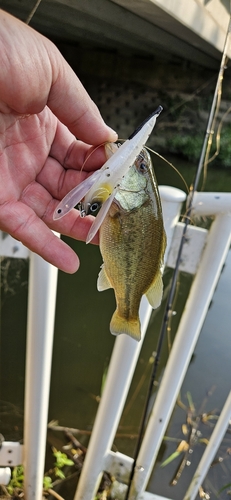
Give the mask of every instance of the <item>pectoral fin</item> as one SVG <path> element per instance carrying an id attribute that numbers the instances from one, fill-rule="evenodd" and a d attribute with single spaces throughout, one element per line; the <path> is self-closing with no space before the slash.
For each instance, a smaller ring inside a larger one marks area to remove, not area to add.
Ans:
<path id="1" fill-rule="evenodd" d="M 163 293 L 163 286 L 162 275 L 160 270 L 151 286 L 146 293 L 146 296 L 152 308 L 155 309 L 160 305 L 162 299 Z"/>
<path id="2" fill-rule="evenodd" d="M 109 280 L 105 270 L 104 263 L 101 267 L 100 274 L 99 272 L 97 283 L 97 287 L 98 291 L 102 291 L 107 289 L 112 288 L 112 286 Z"/>

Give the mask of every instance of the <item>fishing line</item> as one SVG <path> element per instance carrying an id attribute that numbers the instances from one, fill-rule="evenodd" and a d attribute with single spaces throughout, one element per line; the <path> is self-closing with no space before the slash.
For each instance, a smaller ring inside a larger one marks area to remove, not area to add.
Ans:
<path id="1" fill-rule="evenodd" d="M 90 153 L 86 155 L 86 157 L 81 167 L 80 172 L 80 173 L 82 172 L 85 165 L 88 160 L 97 149 L 98 149 L 102 146 L 106 146 L 107 144 L 111 144 L 107 142 L 103 142 L 105 143 L 102 143 L 98 145 L 93 147 L 92 151 L 90 151 Z"/>
<path id="2" fill-rule="evenodd" d="M 231 32 L 231 15 L 230 17 L 225 42 L 216 85 L 208 122 L 201 153 L 194 181 L 190 189 L 186 215 L 175 267 L 173 274 L 168 298 L 164 313 L 161 327 L 157 344 L 155 359 L 151 376 L 145 404 L 140 426 L 139 434 L 135 451 L 133 463 L 129 479 L 125 500 L 129 499 L 131 488 L 137 465 L 137 461 L 142 441 L 146 423 L 148 416 L 149 404 L 151 399 L 154 381 L 155 381 L 160 358 L 160 355 L 169 319 L 172 315 L 172 308 L 178 277 L 183 247 L 186 240 L 186 234 L 190 219 L 193 203 L 193 198 L 198 186 L 202 169 L 203 169 L 208 142 L 210 134 L 213 133 L 212 129 L 212 125 L 217 102 L 225 69 L 226 69 L 227 55 L 230 34 Z"/>
<path id="3" fill-rule="evenodd" d="M 147 149 L 154 154 L 160 158 L 164 161 L 170 166 L 174 169 L 179 176 L 183 182 L 185 186 L 188 195 L 190 190 L 183 176 L 175 166 L 164 157 L 149 147 L 145 146 L 146 150 Z"/>

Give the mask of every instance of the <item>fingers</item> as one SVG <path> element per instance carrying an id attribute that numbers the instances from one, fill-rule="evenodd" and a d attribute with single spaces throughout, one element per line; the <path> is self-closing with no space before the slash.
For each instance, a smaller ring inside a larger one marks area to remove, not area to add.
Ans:
<path id="1" fill-rule="evenodd" d="M 86 241 L 86 238 L 94 218 L 92 217 L 81 218 L 78 210 L 73 210 L 64 217 L 54 222 L 53 215 L 54 211 L 58 203 L 44 187 L 35 181 L 26 189 L 21 198 L 21 202 L 31 208 L 37 216 L 42 219 L 45 224 L 50 228 L 62 234 L 82 241 Z M 98 236 L 96 236 L 92 242 L 98 244 Z M 20 210 L 20 204 L 18 208 Z"/>
<path id="2" fill-rule="evenodd" d="M 108 141 L 113 143 L 118 137 L 116 132 L 106 125 L 101 116 L 99 110 L 86 91 L 80 81 L 61 55 L 58 51 L 51 51 L 51 60 L 53 72 L 53 82 L 51 87 L 47 104 L 60 121 L 65 124 L 76 137 L 89 144 L 100 144 Z"/>
<path id="3" fill-rule="evenodd" d="M 20 114 L 33 114 L 41 112 L 47 104 L 60 121 L 65 124 L 76 137 L 89 144 L 98 144 L 108 141 L 114 142 L 117 138 L 117 134 L 105 124 L 97 107 L 93 102 L 74 72 L 51 41 L 9 14 L 0 10 L 0 87 L 1 91 L 0 102 L 0 110 L 7 113 L 13 110 Z"/>
<path id="4" fill-rule="evenodd" d="M 73 250 L 65 243 L 56 236 L 53 233 L 42 220 L 38 218 L 32 209 L 21 202 L 12 202 L 1 207 L 1 229 L 7 232 L 20 241 L 32 251 L 43 257 L 47 261 L 57 267 L 61 270 L 70 273 L 76 272 L 79 266 L 79 259 Z"/>
<path id="5" fill-rule="evenodd" d="M 76 169 L 81 170 L 83 169 L 89 171 L 95 170 L 103 165 L 107 158 L 106 158 L 104 145 L 100 146 L 90 146 L 79 140 L 76 140 L 74 136 L 70 132 L 67 127 L 63 125 L 60 121 L 57 121 L 56 133 L 50 151 L 50 156 L 54 158 L 66 169 Z"/>
<path id="6" fill-rule="evenodd" d="M 72 189 L 83 181 L 89 174 L 86 173 L 85 170 L 77 170 L 73 168 L 66 169 L 61 166 L 57 160 L 49 156 L 43 168 L 36 178 L 36 182 L 44 188 L 49 196 L 48 204 L 51 196 L 56 200 L 60 200 Z M 35 201 L 35 209 L 39 207 L 41 200 L 43 204 L 43 212 L 45 204 L 43 203 L 43 199 L 40 194 L 37 194 Z M 29 187 L 25 189 L 25 193 L 28 194 L 35 185 L 31 183 Z M 24 200 L 24 192 L 22 197 Z"/>

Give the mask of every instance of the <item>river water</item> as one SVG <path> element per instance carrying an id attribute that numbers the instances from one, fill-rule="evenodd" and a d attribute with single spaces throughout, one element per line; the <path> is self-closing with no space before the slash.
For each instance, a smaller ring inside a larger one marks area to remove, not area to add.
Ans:
<path id="1" fill-rule="evenodd" d="M 80 271 L 72 276 L 59 272 L 49 415 L 49 420 L 53 419 L 58 420 L 60 425 L 74 427 L 84 431 L 79 438 L 83 445 L 87 445 L 99 402 L 102 386 L 102 380 L 109 362 L 115 339 L 109 332 L 109 322 L 115 307 L 114 295 L 112 290 L 99 293 L 96 289 L 97 277 L 102 260 L 98 247 L 68 240 L 80 257 L 81 263 Z M 203 439 L 207 439 L 230 389 L 231 369 L 230 357 L 231 349 L 230 337 L 231 331 L 230 285 L 231 281 L 231 253 L 230 251 L 185 379 L 181 392 L 181 399 L 186 408 L 176 406 L 171 422 L 167 431 L 167 436 L 178 440 L 185 439 L 182 429 L 188 414 L 189 401 L 193 401 L 196 414 L 203 412 L 214 412 L 215 418 L 200 425 L 201 439 L 195 446 L 190 461 L 190 466 L 186 466 L 176 486 L 169 486 L 183 455 L 165 467 L 160 464 L 176 450 L 177 442 L 165 440 L 161 448 L 156 465 L 148 487 L 149 491 L 177 500 L 181 500 L 205 446 Z M 0 320 L 1 346 L 0 398 L 1 402 L 0 429 L 7 440 L 18 440 L 23 438 L 23 408 L 28 266 L 27 262 L 7 259 L 3 259 L 1 270 L 1 316 Z M 152 365 L 150 359 L 156 347 L 171 271 L 167 268 L 164 278 L 166 289 L 162 307 L 153 312 L 133 381 L 113 448 L 133 456 L 139 424 L 142 412 Z M 206 485 L 214 498 L 219 488 L 230 482 L 231 460 L 230 456 L 231 438 L 227 435 L 220 452 L 223 461 L 213 467 L 209 473 Z M 211 170 L 206 185 L 207 190 L 231 191 L 231 172 L 227 170 Z M 181 273 L 179 290 L 175 308 L 177 313 L 173 321 L 171 335 L 173 339 L 185 302 L 192 279 L 184 273 Z M 154 162 L 159 183 L 174 185 L 183 189 L 181 180 L 159 159 Z M 190 184 L 193 178 L 195 166 L 181 160 L 171 158 Z M 158 380 L 162 373 L 168 356 L 168 343 L 166 338 L 164 344 L 158 374 Z M 226 498 L 226 491 L 219 498 Z"/>

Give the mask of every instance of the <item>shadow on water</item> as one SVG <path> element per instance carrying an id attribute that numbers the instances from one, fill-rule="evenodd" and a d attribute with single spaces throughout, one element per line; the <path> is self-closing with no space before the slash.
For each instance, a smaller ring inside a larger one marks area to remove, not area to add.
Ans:
<path id="1" fill-rule="evenodd" d="M 114 293 L 111 289 L 99 294 L 96 288 L 97 277 L 102 260 L 98 247 L 68 240 L 71 245 L 78 254 L 81 262 L 80 270 L 74 276 L 59 272 L 49 413 L 49 420 L 58 420 L 60 425 L 74 427 L 87 432 L 78 437 L 82 444 L 87 446 L 100 398 L 103 375 L 109 362 L 115 339 L 109 332 L 110 319 L 115 307 Z M 4 259 L 2 263 L 1 282 L 1 377 L 0 381 L 1 401 L 0 430 L 7 440 L 21 440 L 23 435 L 24 366 L 25 358 L 28 262 L 18 262 L 13 259 Z M 215 385 L 215 389 L 208 399 L 205 411 L 214 410 L 218 415 L 227 396 L 230 386 L 230 325 L 231 321 L 230 302 L 231 252 L 229 253 L 226 266 L 220 280 L 186 377 L 181 392 L 182 401 L 187 405 L 186 394 L 189 390 L 195 406 L 198 411 L 208 391 Z M 134 449 L 152 366 L 152 355 L 155 350 L 163 312 L 163 307 L 153 312 L 125 408 L 114 444 L 114 448 L 132 456 Z M 175 443 L 164 441 L 158 460 L 149 484 L 148 490 L 177 500 L 181 499 L 204 448 L 202 443 L 195 446 L 190 467 L 186 467 L 176 487 L 169 486 L 177 465 L 176 461 L 161 469 L 160 464 L 177 448 Z M 177 313 L 173 320 L 172 333 L 173 338 L 182 312 L 192 279 L 182 272 L 180 279 L 180 286 L 175 308 Z M 222 463 L 212 468 L 208 476 L 210 490 L 217 490 L 227 483 L 226 472 L 230 472 L 230 461 L 226 460 Z M 154 162 L 159 183 L 173 185 L 182 189 L 181 179 L 164 163 L 158 159 Z M 211 190 L 216 176 L 216 190 L 231 190 L 231 174 L 227 171 L 210 171 L 206 190 Z M 170 437 L 182 437 L 181 425 L 185 422 L 186 412 L 177 406 L 167 432 Z M 178 159 L 171 160 L 180 170 L 186 178 L 186 182 L 191 183 L 196 167 Z M 157 379 L 160 380 L 168 355 L 168 344 L 165 338 Z M 212 431 L 209 426 L 203 425 L 202 435 L 208 437 Z M 167 291 L 171 270 L 166 269 L 164 279 Z M 221 446 L 223 455 L 227 454 L 225 450 L 231 447 L 230 439 Z M 154 401 L 157 387 L 155 385 L 153 393 Z M 72 499 L 71 494 L 64 498 Z"/>

